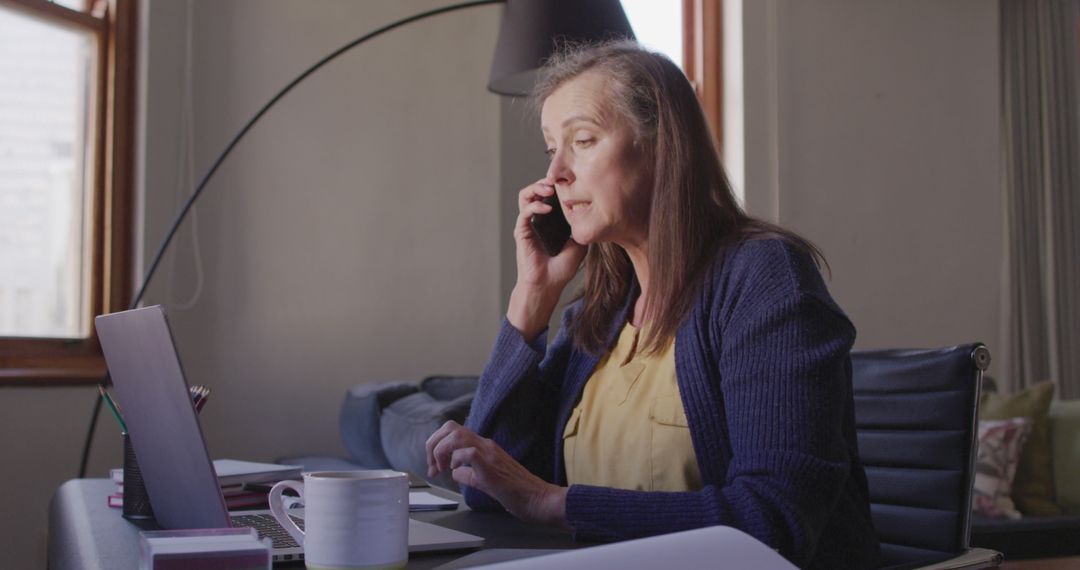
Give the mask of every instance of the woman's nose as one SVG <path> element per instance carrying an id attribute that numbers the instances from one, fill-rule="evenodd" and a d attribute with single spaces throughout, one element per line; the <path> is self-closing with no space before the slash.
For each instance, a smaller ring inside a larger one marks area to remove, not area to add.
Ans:
<path id="1" fill-rule="evenodd" d="M 566 160 L 566 159 L 561 149 L 553 155 L 546 174 L 546 182 L 553 185 L 566 185 L 571 184 L 574 180 L 573 172 Z"/>

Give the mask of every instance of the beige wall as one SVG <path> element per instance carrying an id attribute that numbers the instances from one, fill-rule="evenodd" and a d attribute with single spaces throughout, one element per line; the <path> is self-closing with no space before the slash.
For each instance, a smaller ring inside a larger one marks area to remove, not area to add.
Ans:
<path id="1" fill-rule="evenodd" d="M 77 477 L 82 448 L 96 393 L 95 388 L 0 388 L 0 403 L 4 411 L 0 416 L 0 456 L 2 463 L 0 486 L 5 490 L 4 511 L 7 515 L 0 522 L 0 545 L 6 554 L 0 567 L 16 569 L 45 568 L 47 518 L 50 498 L 63 481 Z M 109 468 L 121 465 L 122 457 L 119 429 L 111 418 L 103 417 L 96 435 L 93 455 L 88 470 L 92 477 L 106 477 Z"/>
<path id="2" fill-rule="evenodd" d="M 500 11 L 480 8 L 419 22 L 376 39 L 328 65 L 287 96 L 250 134 L 215 177 L 198 209 L 199 256 L 206 276 L 201 296 L 189 311 L 180 307 L 195 291 L 195 248 L 189 231 L 179 237 L 174 271 L 164 271 L 150 299 L 168 307 L 189 381 L 214 387 L 203 422 L 212 455 L 265 460 L 298 453 L 342 453 L 336 418 L 344 391 L 356 383 L 387 379 L 415 380 L 432 373 L 477 373 L 487 357 L 502 309 L 498 300 L 498 98 L 485 89 Z M 196 5 L 193 13 L 195 170 L 200 173 L 257 107 L 302 69 L 363 31 L 442 3 L 437 1 L 304 3 L 251 1 Z M 167 167 L 146 173 L 148 208 L 173 203 L 172 175 Z M 150 69 L 150 90 L 160 72 L 168 87 L 149 95 L 149 115 L 177 113 L 183 100 L 168 90 L 174 74 Z M 159 218 L 147 218 L 148 244 L 164 231 Z M 174 156 L 170 148 L 149 147 L 147 163 L 156 152 Z"/>
<path id="3" fill-rule="evenodd" d="M 289 95 L 254 129 L 217 175 L 200 204 L 197 225 L 205 282 L 197 302 L 188 310 L 178 308 L 195 292 L 194 253 L 190 221 L 156 280 L 148 300 L 167 304 L 189 382 L 208 384 L 215 391 L 204 413 L 203 428 L 213 456 L 261 460 L 303 452 L 343 454 L 336 421 L 344 392 L 355 383 L 384 379 L 416 380 L 431 373 L 477 373 L 486 359 L 503 309 L 499 296 L 499 99 L 485 88 L 500 10 L 487 6 L 418 22 L 370 42 L 324 68 Z M 199 175 L 253 111 L 303 68 L 362 32 L 446 2 L 435 0 L 318 0 L 237 0 L 192 4 L 194 171 Z M 3 486 L 9 492 L 5 512 L 21 514 L 0 523 L 0 543 L 13 555 L 2 567 L 43 568 L 48 500 L 62 481 L 75 476 L 94 393 L 89 387 L 56 389 L 3 389 L 0 450 L 5 463 Z M 144 189 L 145 250 L 154 251 L 172 213 L 183 168 L 184 45 L 188 5 L 179 0 L 156 0 L 143 5 L 146 25 L 142 119 L 145 150 L 138 170 Z M 101 420 L 90 475 L 101 476 L 120 463 L 119 438 L 109 418 Z"/>
<path id="4" fill-rule="evenodd" d="M 824 250 L 834 272 L 829 288 L 858 327 L 858 348 L 939 346 L 979 340 L 991 344 L 997 339 L 1002 249 L 1001 197 L 999 184 L 998 3 L 981 0 L 819 0 L 742 0 L 739 16 L 743 20 L 742 65 L 746 80 L 740 104 L 744 109 L 744 132 L 728 127 L 742 144 L 744 190 L 748 207 L 755 214 L 778 220 L 813 240 Z"/>

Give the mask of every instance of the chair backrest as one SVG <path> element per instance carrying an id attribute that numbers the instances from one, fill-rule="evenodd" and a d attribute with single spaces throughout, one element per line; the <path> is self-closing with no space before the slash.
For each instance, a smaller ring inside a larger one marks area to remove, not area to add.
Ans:
<path id="1" fill-rule="evenodd" d="M 967 550 L 970 531 L 971 496 L 976 452 L 977 414 L 981 376 L 991 360 L 986 346 L 976 343 L 941 349 L 858 351 L 852 353 L 856 429 L 860 456 L 868 478 L 872 518 L 881 545 L 883 566 L 902 566 L 950 557 Z"/>

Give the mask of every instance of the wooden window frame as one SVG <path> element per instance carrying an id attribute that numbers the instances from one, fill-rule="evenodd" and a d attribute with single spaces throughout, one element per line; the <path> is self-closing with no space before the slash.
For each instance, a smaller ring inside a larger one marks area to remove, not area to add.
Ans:
<path id="1" fill-rule="evenodd" d="M 683 0 L 683 51 L 684 71 L 694 86 L 715 139 L 718 149 L 722 149 L 723 133 L 723 61 L 722 57 L 723 35 L 723 0 Z"/>
<path id="2" fill-rule="evenodd" d="M 75 10 L 43 0 L 0 0 L 1 6 L 41 20 L 95 33 L 99 39 L 98 67 L 96 91 L 95 144 L 89 238 L 91 242 L 90 251 L 89 317 L 125 309 L 132 292 L 134 160 L 136 0 L 88 0 L 84 10 Z M 0 338 L 0 386 L 46 386 L 95 384 L 104 378 L 106 367 L 96 334 L 91 325 L 88 337 L 76 339 Z"/>

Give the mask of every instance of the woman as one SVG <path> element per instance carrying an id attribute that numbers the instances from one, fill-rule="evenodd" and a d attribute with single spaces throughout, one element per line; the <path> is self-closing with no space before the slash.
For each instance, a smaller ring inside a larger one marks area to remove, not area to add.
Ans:
<path id="1" fill-rule="evenodd" d="M 429 476 L 450 469 L 472 509 L 503 508 L 522 519 L 566 527 L 582 540 L 620 540 L 719 524 L 733 526 L 751 534 L 803 568 L 875 567 L 879 550 L 869 515 L 867 486 L 856 448 L 849 353 L 856 331 L 830 297 L 818 271 L 819 253 L 811 243 L 787 231 L 748 217 L 734 200 L 691 85 L 670 61 L 626 41 L 567 52 L 546 65 L 535 96 L 542 103 L 541 126 L 551 160 L 546 177 L 519 192 L 519 212 L 514 233 L 518 271 L 508 310 L 465 426 L 447 422 L 427 442 Z M 530 227 L 529 217 L 552 212 L 542 198 L 557 195 L 572 229 L 572 239 L 556 257 L 548 257 Z M 547 345 L 544 332 L 562 291 L 584 261 L 585 282 L 579 299 L 564 312 L 558 337 Z"/>

